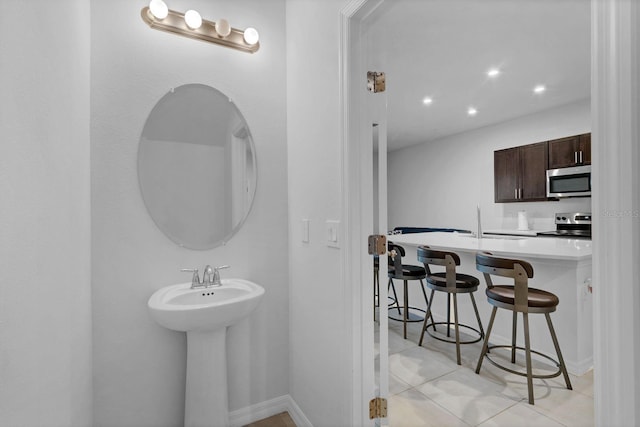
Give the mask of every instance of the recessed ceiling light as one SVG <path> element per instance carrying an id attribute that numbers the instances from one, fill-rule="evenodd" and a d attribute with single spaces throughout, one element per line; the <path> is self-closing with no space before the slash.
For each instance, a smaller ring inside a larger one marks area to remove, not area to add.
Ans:
<path id="1" fill-rule="evenodd" d="M 432 104 L 433 100 L 431 97 L 425 97 L 423 100 L 423 104 L 428 105 Z"/>
<path id="2" fill-rule="evenodd" d="M 487 76 L 491 78 L 497 77 L 500 73 L 500 70 L 496 68 L 493 68 L 487 71 Z"/>
<path id="3" fill-rule="evenodd" d="M 534 87 L 533 91 L 538 94 L 541 93 L 545 92 L 546 88 L 544 85 L 538 85 Z"/>
<path id="4" fill-rule="evenodd" d="M 473 107 L 469 107 L 467 111 L 468 115 L 470 116 L 474 116 L 476 115 L 478 111 Z"/>

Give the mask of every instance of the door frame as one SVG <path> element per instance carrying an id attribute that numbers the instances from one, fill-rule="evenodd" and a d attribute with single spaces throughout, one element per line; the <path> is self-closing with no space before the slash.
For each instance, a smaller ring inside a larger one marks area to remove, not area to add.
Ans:
<path id="1" fill-rule="evenodd" d="M 606 212 L 636 212 L 640 207 L 640 175 L 633 165 L 640 164 L 640 149 L 633 146 L 640 136 L 636 117 L 640 116 L 640 102 L 634 93 L 640 90 L 636 82 L 640 59 L 640 15 L 638 2 L 618 0 L 591 0 L 591 64 L 592 80 L 591 87 L 593 150 L 593 181 L 595 193 L 592 200 L 594 219 L 593 259 L 594 319 L 594 397 L 596 425 L 620 425 L 640 423 L 640 410 L 634 407 L 640 396 L 640 368 L 635 365 L 640 356 L 640 315 L 631 308 L 640 306 L 640 292 L 632 286 L 640 276 L 640 266 L 636 265 L 640 254 L 638 217 L 631 215 L 616 222 Z M 363 208 L 359 193 L 363 181 L 359 143 L 366 134 L 365 101 L 357 85 L 366 73 L 359 30 L 364 20 L 384 0 L 352 0 L 340 13 L 340 84 L 342 147 L 342 214 L 345 221 L 345 246 L 342 256 L 343 274 L 343 284 L 353 292 L 347 294 L 345 306 L 352 314 L 352 425 L 371 425 L 365 405 L 374 380 L 367 377 L 371 371 L 368 343 L 373 339 L 373 329 L 365 306 L 369 305 L 371 288 L 362 284 L 367 283 L 362 256 L 366 234 L 358 220 Z M 631 233 L 619 233 L 622 221 L 631 226 Z M 624 173 L 605 173 L 617 169 Z"/>
<path id="2" fill-rule="evenodd" d="M 373 325 L 371 261 L 367 252 L 367 237 L 372 229 L 373 221 L 361 221 L 365 209 L 371 209 L 374 201 L 362 197 L 361 188 L 372 179 L 366 172 L 365 161 L 371 161 L 371 153 L 365 153 L 366 139 L 371 137 L 371 124 L 368 120 L 366 102 L 366 69 L 362 52 L 360 32 L 363 22 L 384 0 L 353 0 L 340 11 L 340 61 L 341 148 L 342 216 L 344 224 L 345 245 L 341 255 L 343 285 L 352 292 L 345 292 L 345 312 L 351 313 L 351 330 L 352 338 L 351 355 L 352 377 L 351 426 L 374 426 L 374 421 L 369 419 L 369 400 L 375 397 L 374 360 L 374 329 Z"/>
<path id="3" fill-rule="evenodd" d="M 637 167 L 640 162 L 640 125 L 637 120 L 640 115 L 640 86 L 638 82 L 640 70 L 640 3 L 636 0 L 591 0 L 591 97 L 593 188 L 592 209 L 594 221 L 593 232 L 594 376 L 595 425 L 640 425 L 640 409 L 636 406 L 640 398 L 640 367 L 636 364 L 640 356 L 640 315 L 637 309 L 640 305 L 640 291 L 637 286 L 640 270 L 640 200 L 640 174 Z"/>

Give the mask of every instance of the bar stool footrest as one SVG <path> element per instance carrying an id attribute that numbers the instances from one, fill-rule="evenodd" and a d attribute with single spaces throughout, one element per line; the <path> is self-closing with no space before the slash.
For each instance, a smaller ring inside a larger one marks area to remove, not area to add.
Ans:
<path id="1" fill-rule="evenodd" d="M 510 350 L 512 349 L 512 345 L 492 345 L 488 346 L 488 351 L 485 355 L 486 359 L 498 368 L 513 374 L 525 377 L 527 377 L 527 373 L 511 369 L 493 360 L 490 356 L 489 350 L 500 348 L 506 348 Z M 557 371 L 551 374 L 532 374 L 532 378 L 543 379 L 548 379 L 557 377 L 561 375 L 562 371 L 559 362 L 551 357 L 543 353 L 534 350 L 530 350 L 531 354 L 536 354 L 554 363 L 554 364 L 558 369 Z M 525 347 L 517 346 L 515 350 L 526 351 Z"/>
<path id="2" fill-rule="evenodd" d="M 418 311 L 426 314 L 425 310 L 415 307 L 410 306 L 408 309 L 407 322 L 424 322 L 424 317 L 411 312 L 413 311 Z M 404 308 L 400 306 L 400 314 L 396 306 L 392 308 L 391 305 L 388 309 L 388 318 L 392 320 L 397 321 L 403 322 L 404 320 L 403 314 Z"/>
<path id="3" fill-rule="evenodd" d="M 445 342 L 456 344 L 455 335 L 455 331 L 453 331 L 454 336 L 453 339 L 447 339 L 440 336 L 434 335 L 433 331 L 429 331 L 429 328 L 435 329 L 433 325 L 445 325 L 454 326 L 455 324 L 451 322 L 446 322 L 431 322 L 426 325 L 425 330 L 432 338 Z M 461 341 L 458 343 L 463 344 L 470 344 L 478 342 L 484 338 L 484 334 L 479 331 L 479 330 L 467 325 L 458 323 L 459 328 L 464 328 L 474 332 L 479 336 L 476 338 L 471 340 Z"/>

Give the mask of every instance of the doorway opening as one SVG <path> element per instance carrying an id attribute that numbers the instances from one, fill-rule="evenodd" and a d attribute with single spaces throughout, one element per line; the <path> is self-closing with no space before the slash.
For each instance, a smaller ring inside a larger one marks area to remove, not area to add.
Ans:
<path id="1" fill-rule="evenodd" d="M 396 2 L 376 2 L 378 5 L 378 9 L 374 8 L 374 12 L 368 15 L 364 21 L 364 25 L 371 25 L 371 27 L 375 27 L 375 20 L 380 18 L 376 15 L 380 12 L 384 12 L 390 10 L 388 9 L 394 5 L 390 4 Z M 414 225 L 409 223 L 405 224 L 401 224 L 394 219 L 394 216 L 390 210 L 389 215 L 389 220 L 390 218 L 389 226 L 392 227 L 396 225 Z M 373 69 L 388 69 L 384 66 L 388 64 L 374 64 L 368 63 L 366 68 Z M 363 55 L 370 55 L 374 48 L 370 45 L 364 45 L 363 49 L 367 50 Z M 393 184 L 389 183 L 390 191 L 390 204 L 393 197 L 392 193 L 394 188 Z M 394 384 L 394 379 L 390 379 L 390 390 L 393 390 L 397 384 Z M 389 81 L 388 85 L 393 85 L 393 80 L 392 73 L 388 72 L 389 76 Z M 394 180 L 394 176 L 391 176 L 395 171 L 390 167 L 390 181 Z M 427 4 L 435 4 L 441 2 L 421 2 Z M 397 216 L 397 221 L 400 221 L 405 217 L 401 216 Z M 389 340 L 391 346 L 391 342 L 395 339 L 390 335 Z M 390 364 L 393 365 L 394 361 L 390 356 Z M 390 129 L 390 134 L 389 136 L 391 141 L 391 135 L 392 131 Z M 418 366 L 416 369 L 417 370 L 423 369 Z M 411 386 L 412 384 L 405 381 L 404 382 Z M 589 39 L 585 42 L 589 45 Z M 394 105 L 390 105 L 390 109 L 392 109 Z M 416 386 L 410 387 L 414 389 L 417 387 Z M 391 323 L 391 328 L 393 328 L 393 323 Z M 458 2 L 459 5 L 464 2 Z M 399 25 L 393 28 L 397 28 L 401 25 Z M 405 185 L 409 186 L 406 184 L 407 180 L 405 180 Z M 420 2 L 411 2 L 414 3 L 422 3 Z M 455 4 L 451 6 L 455 8 Z M 420 15 L 418 16 L 425 16 L 424 14 Z M 418 327 L 421 325 L 416 325 L 414 326 Z M 417 225 L 424 225 L 422 224 L 414 224 Z M 412 374 L 409 371 L 408 375 Z M 487 84 L 488 87 L 491 83 Z M 366 33 L 365 35 L 362 37 L 366 37 Z M 433 57 L 430 59 L 433 61 Z M 389 90 L 393 90 L 391 87 Z M 429 223 L 425 225 L 430 225 Z M 409 379 L 408 377 L 404 379 Z M 393 405 L 393 402 L 390 404 Z M 368 20 L 372 20 L 368 22 Z M 451 2 L 448 3 L 451 4 Z"/>

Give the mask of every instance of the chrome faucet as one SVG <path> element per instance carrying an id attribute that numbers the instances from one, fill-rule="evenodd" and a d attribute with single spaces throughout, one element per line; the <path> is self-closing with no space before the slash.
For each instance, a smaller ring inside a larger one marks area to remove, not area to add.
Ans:
<path id="1" fill-rule="evenodd" d="M 209 264 L 204 268 L 202 282 L 199 277 L 198 269 L 182 269 L 179 271 L 193 273 L 192 278 L 191 289 L 199 288 L 204 287 L 204 288 L 213 287 L 218 287 L 222 285 L 220 277 L 219 270 L 222 269 L 228 268 L 231 266 L 227 265 L 212 268 Z"/>
<path id="2" fill-rule="evenodd" d="M 212 273 L 213 275 L 213 270 L 211 266 L 207 265 L 204 270 L 203 272 L 202 285 L 205 287 L 211 286 L 213 282 Z"/>

